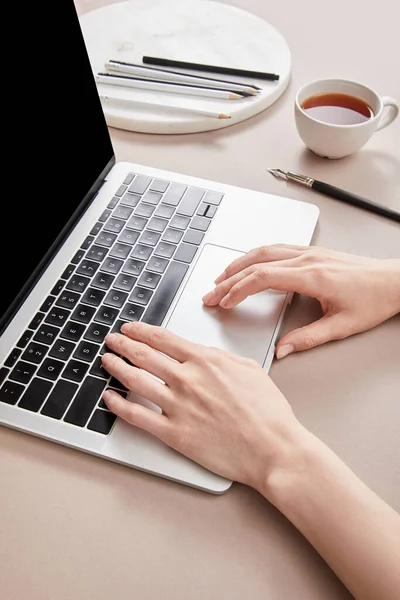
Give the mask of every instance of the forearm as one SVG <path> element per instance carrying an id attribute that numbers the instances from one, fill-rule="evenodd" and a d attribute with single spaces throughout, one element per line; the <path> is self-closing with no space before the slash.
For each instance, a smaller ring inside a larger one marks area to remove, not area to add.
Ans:
<path id="1" fill-rule="evenodd" d="M 278 508 L 311 543 L 357 600 L 366 599 L 395 600 L 400 595 L 400 515 L 374 493 L 331 451 L 319 440 L 307 432 L 302 437 L 301 449 L 297 449 L 297 457 L 289 467 L 270 471 L 266 481 L 260 488 L 261 493 Z"/>

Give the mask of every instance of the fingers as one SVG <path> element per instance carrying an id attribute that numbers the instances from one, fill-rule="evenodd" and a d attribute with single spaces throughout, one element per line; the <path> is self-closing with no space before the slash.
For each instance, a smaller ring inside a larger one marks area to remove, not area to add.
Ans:
<path id="1" fill-rule="evenodd" d="M 297 257 L 310 248 L 306 246 L 294 246 L 282 244 L 276 244 L 268 246 L 264 246 L 254 249 L 232 262 L 218 278 L 214 281 L 217 285 L 229 277 L 254 264 L 280 260 L 284 260 Z"/>
<path id="2" fill-rule="evenodd" d="M 123 359 L 111 353 L 105 353 L 102 357 L 102 363 L 107 372 L 118 380 L 128 389 L 149 400 L 158 406 L 168 414 L 172 404 L 172 397 L 171 392 L 167 386 L 147 374 L 142 370 L 126 363 Z"/>
<path id="3" fill-rule="evenodd" d="M 232 308 L 249 296 L 267 289 L 272 289 L 280 291 L 306 293 L 308 287 L 306 275 L 308 268 L 307 266 L 303 267 L 280 268 L 267 264 L 254 267 L 250 267 L 243 278 L 239 274 L 228 279 L 217 286 L 214 291 L 206 295 L 203 300 L 208 305 L 212 306 L 218 304 L 224 308 Z"/>
<path id="4" fill-rule="evenodd" d="M 156 436 L 162 440 L 165 440 L 169 429 L 168 417 L 135 403 L 129 401 L 123 398 L 115 391 L 109 389 L 103 393 L 103 399 L 110 411 L 129 423 L 138 427 Z"/>
<path id="5" fill-rule="evenodd" d="M 162 353 L 179 362 L 184 362 L 197 352 L 198 345 L 175 334 L 163 328 L 150 325 L 141 322 L 125 323 L 121 328 L 122 332 L 131 339 L 142 343 Z"/>
<path id="6" fill-rule="evenodd" d="M 178 363 L 143 343 L 132 339 L 125 335 L 114 333 L 106 336 L 105 341 L 108 348 L 117 354 L 125 357 L 134 365 L 154 375 L 165 382 L 169 381 L 177 369 Z"/>
<path id="7" fill-rule="evenodd" d="M 330 341 L 342 339 L 348 336 L 352 333 L 347 317 L 342 313 L 337 313 L 333 315 L 325 315 L 317 321 L 311 324 L 292 331 L 285 335 L 279 342 L 276 347 L 275 354 L 278 359 L 283 358 L 289 354 L 313 348 Z"/>

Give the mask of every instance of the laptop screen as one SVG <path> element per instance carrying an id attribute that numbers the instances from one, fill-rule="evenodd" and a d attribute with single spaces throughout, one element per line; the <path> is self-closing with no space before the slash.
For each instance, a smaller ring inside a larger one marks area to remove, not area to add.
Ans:
<path id="1" fill-rule="evenodd" d="M 97 92 L 73 0 L 59 2 L 53 11 L 46 5 L 35 4 L 32 26 L 28 24 L 21 39 L 24 45 L 25 59 L 20 70 L 11 71 L 12 84 L 7 87 L 12 98 L 7 110 L 2 112 L 11 127 L 9 160 L 15 164 L 5 176 L 13 175 L 9 193 L 3 186 L 2 215 L 3 282 L 0 297 L 0 333 L 34 282 L 32 277 L 22 294 L 21 289 L 42 262 L 42 268 L 51 258 L 57 238 L 67 224 L 93 195 L 93 187 L 96 181 L 114 162 L 113 148 Z"/>

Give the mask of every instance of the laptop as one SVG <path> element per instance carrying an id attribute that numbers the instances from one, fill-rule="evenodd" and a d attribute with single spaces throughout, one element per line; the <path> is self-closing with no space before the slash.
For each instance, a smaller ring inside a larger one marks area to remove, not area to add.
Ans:
<path id="1" fill-rule="evenodd" d="M 70 0 L 57 7 L 57 18 L 63 27 L 50 26 L 39 14 L 26 46 L 38 57 L 50 49 L 57 58 L 57 68 L 38 78 L 39 64 L 25 65 L 23 79 L 17 71 L 15 93 L 26 99 L 26 112 L 20 113 L 19 126 L 13 137 L 20 136 L 18 181 L 2 204 L 2 220 L 10 237 L 2 240 L 3 256 L 0 335 L 0 424 L 78 450 L 168 479 L 215 494 L 227 492 L 232 482 L 206 469 L 174 451 L 149 434 L 131 426 L 108 411 L 100 396 L 107 387 L 117 390 L 126 398 L 160 410 L 145 399 L 136 397 L 102 368 L 101 357 L 105 350 L 104 336 L 111 331 L 118 331 L 123 323 L 138 320 L 164 327 L 188 339 L 253 358 L 268 372 L 274 355 L 274 347 L 291 295 L 270 290 L 251 297 L 231 311 L 204 307 L 201 297 L 212 288 L 214 279 L 234 259 L 259 245 L 277 243 L 309 245 L 318 219 L 318 208 L 312 204 L 139 164 L 117 162 L 96 87 L 74 2 Z M 69 70 L 73 56 L 73 91 L 61 75 Z"/>

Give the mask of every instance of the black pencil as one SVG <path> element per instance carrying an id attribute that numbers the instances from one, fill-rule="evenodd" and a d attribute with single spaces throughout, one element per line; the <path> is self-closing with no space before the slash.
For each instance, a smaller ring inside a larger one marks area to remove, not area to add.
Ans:
<path id="1" fill-rule="evenodd" d="M 200 71 L 205 71 L 222 74 L 237 75 L 243 77 L 249 77 L 273 81 L 279 80 L 279 75 L 272 73 L 261 72 L 248 70 L 201 64 L 155 57 L 143 56 L 142 60 L 144 64 L 150 64 L 158 66 L 165 66 Z"/>

